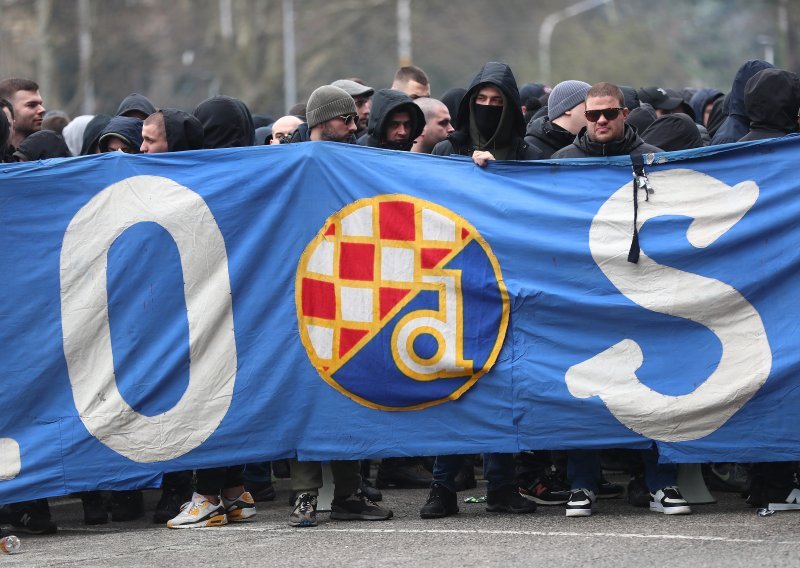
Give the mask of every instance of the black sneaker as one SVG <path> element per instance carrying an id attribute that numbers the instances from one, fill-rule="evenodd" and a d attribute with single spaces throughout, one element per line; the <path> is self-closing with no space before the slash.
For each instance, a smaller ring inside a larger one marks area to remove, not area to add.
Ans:
<path id="1" fill-rule="evenodd" d="M 173 489 L 163 489 L 161 493 L 161 497 L 156 505 L 153 516 L 153 523 L 163 525 L 175 517 L 181 512 L 181 506 L 192 498 L 191 492 L 187 495 Z"/>
<path id="2" fill-rule="evenodd" d="M 273 501 L 276 497 L 276 491 L 271 481 L 265 482 L 247 482 L 244 484 L 245 490 L 249 492 L 255 502 L 262 502 Z"/>
<path id="3" fill-rule="evenodd" d="M 525 498 L 518 492 L 517 487 L 513 485 L 509 485 L 496 490 L 487 491 L 486 512 L 500 512 L 507 513 L 526 514 L 535 512 L 537 508 L 536 503 Z"/>
<path id="4" fill-rule="evenodd" d="M 382 501 L 382 493 L 379 489 L 375 488 L 369 480 L 363 477 L 361 482 L 360 487 L 361 492 L 371 501 L 376 502 Z"/>
<path id="5" fill-rule="evenodd" d="M 438 483 L 434 483 L 430 490 L 429 496 L 425 504 L 420 510 L 420 517 L 424 519 L 437 518 L 441 518 L 458 513 L 459 511 L 456 493 L 449 490 Z"/>
<path id="6" fill-rule="evenodd" d="M 690 506 L 682 496 L 678 488 L 674 486 L 670 486 L 659 490 L 654 493 L 650 494 L 650 510 L 656 512 L 660 512 L 667 515 L 684 514 L 690 514 L 691 510 Z"/>
<path id="7" fill-rule="evenodd" d="M 101 491 L 90 491 L 81 494 L 81 498 L 84 515 L 84 524 L 89 525 L 96 525 L 108 523 L 108 518 L 107 505 Z"/>
<path id="8" fill-rule="evenodd" d="M 551 476 L 544 476 L 535 479 L 533 482 L 524 487 L 519 487 L 519 493 L 525 498 L 536 503 L 547 506 L 567 504 L 571 495 L 571 491 L 568 484 L 557 477 Z"/>
<path id="9" fill-rule="evenodd" d="M 610 482 L 603 477 L 599 480 L 597 499 L 606 499 L 619 498 L 624 493 L 625 489 L 622 485 Z"/>
<path id="10" fill-rule="evenodd" d="M 40 499 L 38 500 L 15 504 L 11 506 L 12 512 L 11 523 L 13 528 L 18 532 L 40 535 L 49 534 L 53 534 L 57 532 L 57 527 L 55 523 L 51 521 L 49 507 L 46 499 Z"/>
<path id="11" fill-rule="evenodd" d="M 421 463 L 414 463 L 413 458 L 386 458 L 381 461 L 376 477 L 376 486 L 379 488 L 396 488 L 400 489 L 409 488 L 425 488 L 430 487 L 432 480 L 431 473 L 424 468 Z"/>
<path id="12" fill-rule="evenodd" d="M 347 497 L 334 497 L 331 503 L 331 509 L 330 518 L 333 520 L 357 520 L 376 521 L 389 519 L 394 515 L 391 510 L 382 508 L 367 498 L 360 491 Z"/>
<path id="13" fill-rule="evenodd" d="M 577 489 L 572 490 L 570 498 L 566 505 L 566 517 L 576 517 L 591 516 L 593 511 L 593 506 L 595 499 L 595 493 L 586 489 Z"/>
<path id="14" fill-rule="evenodd" d="M 136 520 L 143 515 L 143 496 L 140 490 L 129 490 L 125 491 L 113 491 L 111 498 L 111 520 L 115 522 L 123 522 Z"/>

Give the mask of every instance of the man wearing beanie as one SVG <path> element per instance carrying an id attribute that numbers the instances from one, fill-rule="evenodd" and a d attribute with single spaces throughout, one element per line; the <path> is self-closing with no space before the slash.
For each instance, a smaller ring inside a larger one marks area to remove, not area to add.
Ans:
<path id="1" fill-rule="evenodd" d="M 299 126 L 292 137 L 291 142 L 320 141 L 341 142 L 354 143 L 357 126 L 358 115 L 354 100 L 347 92 L 340 88 L 332 85 L 324 85 L 313 91 L 308 100 L 306 111 L 306 122 Z"/>
<path id="2" fill-rule="evenodd" d="M 459 127 L 449 137 L 434 147 L 433 155 L 460 155 L 471 156 L 476 165 L 485 166 L 491 160 L 532 160 L 541 158 L 541 150 L 524 142 L 525 126 L 516 79 L 507 64 L 496 62 L 490 62 L 485 64 L 473 80 L 459 105 L 456 123 Z"/>
<path id="3" fill-rule="evenodd" d="M 576 80 L 568 80 L 558 84 L 552 89 L 548 101 L 548 114 L 534 119 L 528 124 L 525 139 L 527 143 L 538 148 L 542 153 L 541 159 L 548 159 L 557 151 L 573 142 L 577 134 L 587 123 L 584 115 L 586 94 L 590 88 L 590 84 Z"/>

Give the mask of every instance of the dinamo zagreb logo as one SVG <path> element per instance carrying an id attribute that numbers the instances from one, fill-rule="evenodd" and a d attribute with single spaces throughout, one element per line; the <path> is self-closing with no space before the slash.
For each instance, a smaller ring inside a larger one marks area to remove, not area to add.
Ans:
<path id="1" fill-rule="evenodd" d="M 302 254 L 296 277 L 296 301 L 300 333 L 311 362 L 328 384 L 364 406 L 386 410 L 414 410 L 458 398 L 492 367 L 500 351 L 508 324 L 509 302 L 498 263 L 485 239 L 464 219 L 437 204 L 405 195 L 387 195 L 356 201 L 330 217 Z"/>

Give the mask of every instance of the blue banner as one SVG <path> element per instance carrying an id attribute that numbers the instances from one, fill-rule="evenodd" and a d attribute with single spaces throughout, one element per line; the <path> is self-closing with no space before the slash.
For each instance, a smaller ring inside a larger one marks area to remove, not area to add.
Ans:
<path id="1" fill-rule="evenodd" d="M 98 488 L 117 489 L 157 484 L 163 472 L 296 456 L 312 460 L 573 448 L 646 447 L 655 441 L 664 460 L 679 462 L 800 460 L 797 301 L 800 189 L 792 172 L 800 138 L 788 138 L 645 157 L 649 188 L 635 186 L 629 158 L 474 165 L 471 161 L 324 143 L 151 155 L 114 154 L 4 166 L 0 178 L 0 322 L 0 503 Z M 641 253 L 637 263 L 628 262 L 636 219 Z"/>

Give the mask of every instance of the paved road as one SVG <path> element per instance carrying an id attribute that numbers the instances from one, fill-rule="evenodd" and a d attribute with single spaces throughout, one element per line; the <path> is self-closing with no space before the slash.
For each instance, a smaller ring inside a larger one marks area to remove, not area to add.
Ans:
<path id="1" fill-rule="evenodd" d="M 44 537 L 22 536 L 24 554 L 0 557 L 0 568 L 23 566 L 139 567 L 274 566 L 407 566 L 415 568 L 434 566 L 716 566 L 732 567 L 800 566 L 800 512 L 785 512 L 761 519 L 735 494 L 717 493 L 718 505 L 695 506 L 695 513 L 687 517 L 670 517 L 631 507 L 621 500 L 601 501 L 594 517 L 566 519 L 562 507 L 541 507 L 533 516 L 498 515 L 485 512 L 484 505 L 462 503 L 465 496 L 482 494 L 483 487 L 460 495 L 461 514 L 442 520 L 421 520 L 417 513 L 428 492 L 423 490 L 385 490 L 383 502 L 395 511 L 395 519 L 384 522 L 335 522 L 322 513 L 317 528 L 293 529 L 287 525 L 289 488 L 286 482 L 279 479 L 277 500 L 259 505 L 259 513 L 251 522 L 211 529 L 171 530 L 143 521 L 84 527 L 79 500 L 63 499 L 53 504 L 53 514 L 60 527 L 59 535 Z M 146 499 L 151 511 L 158 494 L 147 491 Z"/>

